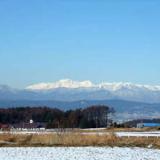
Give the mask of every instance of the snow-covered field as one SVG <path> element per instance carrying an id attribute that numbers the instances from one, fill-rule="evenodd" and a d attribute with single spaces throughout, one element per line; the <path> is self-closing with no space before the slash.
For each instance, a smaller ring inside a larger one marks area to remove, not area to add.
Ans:
<path id="1" fill-rule="evenodd" d="M 114 134 L 118 137 L 155 137 L 159 138 L 160 136 L 160 132 L 158 131 L 153 131 L 151 132 L 114 132 Z M 109 134 L 109 132 L 105 132 L 101 131 L 103 132 L 99 131 L 101 132 L 84 132 L 81 134 L 89 135 L 94 134 L 101 135 L 105 135 Z"/>
<path id="2" fill-rule="evenodd" d="M 70 147 L 69 148 L 63 147 L 41 148 L 43 147 L 39 148 L 0 148 L 0 160 L 160 160 L 160 150 L 151 149 L 133 148 L 121 148 L 115 147 L 115 148 L 95 147 L 76 147 L 78 148 Z"/>
<path id="3" fill-rule="evenodd" d="M 160 132 L 158 131 L 153 131 L 151 132 L 116 132 L 116 135 L 119 137 L 160 137 Z"/>

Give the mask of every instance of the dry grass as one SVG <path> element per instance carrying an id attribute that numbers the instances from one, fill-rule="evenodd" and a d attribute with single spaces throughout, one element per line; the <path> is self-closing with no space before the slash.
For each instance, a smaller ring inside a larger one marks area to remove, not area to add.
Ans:
<path id="1" fill-rule="evenodd" d="M 53 146 L 109 146 L 114 147 L 112 146 L 127 147 L 148 147 L 149 145 L 155 148 L 160 148 L 160 138 L 151 137 L 153 138 L 142 137 L 116 137 L 113 132 L 108 135 L 104 135 L 92 134 L 85 135 L 78 133 L 58 133 L 56 134 L 34 134 L 28 135 L 24 134 L 20 135 L 12 134 L 1 134 L 0 137 L 0 146 L 9 146 L 7 147 L 15 146 L 19 147 L 26 146 Z"/>

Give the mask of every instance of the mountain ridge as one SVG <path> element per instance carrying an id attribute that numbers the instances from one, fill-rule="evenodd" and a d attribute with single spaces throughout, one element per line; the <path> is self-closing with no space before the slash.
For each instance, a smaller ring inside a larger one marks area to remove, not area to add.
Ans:
<path id="1" fill-rule="evenodd" d="M 160 91 L 160 85 L 148 85 L 136 84 L 129 82 L 114 82 L 112 83 L 108 82 L 104 82 L 97 84 L 94 83 L 88 80 L 84 81 L 74 81 L 70 79 L 64 79 L 51 83 L 39 83 L 27 86 L 26 89 L 29 90 L 50 90 L 58 88 L 74 88 L 72 89 L 81 88 L 95 88 L 111 90 L 118 90 L 122 88 L 126 88 L 131 89 L 141 88 L 156 91 Z"/>
<path id="2" fill-rule="evenodd" d="M 21 100 L 21 99 L 32 100 L 47 100 L 68 101 L 77 101 L 82 99 L 91 100 L 101 100 L 118 99 L 132 101 L 137 101 L 151 103 L 160 103 L 160 86 L 156 85 L 153 86 L 149 85 L 142 85 L 130 83 L 126 82 L 126 83 L 119 82 L 121 83 L 105 83 L 105 82 L 98 84 L 93 84 L 92 82 L 88 81 L 81 81 L 83 82 L 68 80 L 70 79 L 65 79 L 67 80 L 62 80 L 52 83 L 42 83 L 34 85 L 31 85 L 23 89 L 15 89 L 11 88 L 8 86 L 0 85 L 0 99 Z"/>

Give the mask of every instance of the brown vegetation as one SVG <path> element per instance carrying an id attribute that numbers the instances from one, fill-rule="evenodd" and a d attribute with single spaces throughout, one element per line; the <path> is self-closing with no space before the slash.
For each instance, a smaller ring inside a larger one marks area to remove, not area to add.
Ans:
<path id="1" fill-rule="evenodd" d="M 147 147 L 149 146 L 155 148 L 160 148 L 160 138 L 153 137 L 149 138 L 145 137 L 116 137 L 112 132 L 108 135 L 89 134 L 75 133 L 64 133 L 44 134 L 23 134 L 19 135 L 15 134 L 1 134 L 0 137 L 0 146 L 6 146 L 10 147 L 13 146 L 18 147 L 27 146 L 25 147 L 31 146 L 35 146 L 33 147 L 40 146 L 76 146 L 74 147 L 81 146 L 108 146 L 115 147 L 113 146 L 126 147 Z"/>

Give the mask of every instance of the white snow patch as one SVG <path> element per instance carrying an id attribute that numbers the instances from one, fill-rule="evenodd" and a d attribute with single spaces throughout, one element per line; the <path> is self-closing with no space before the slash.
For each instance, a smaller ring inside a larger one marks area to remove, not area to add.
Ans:
<path id="1" fill-rule="evenodd" d="M 151 132 L 116 132 L 115 134 L 119 137 L 160 137 L 160 132 L 157 131 L 153 132 L 155 131 Z"/>

